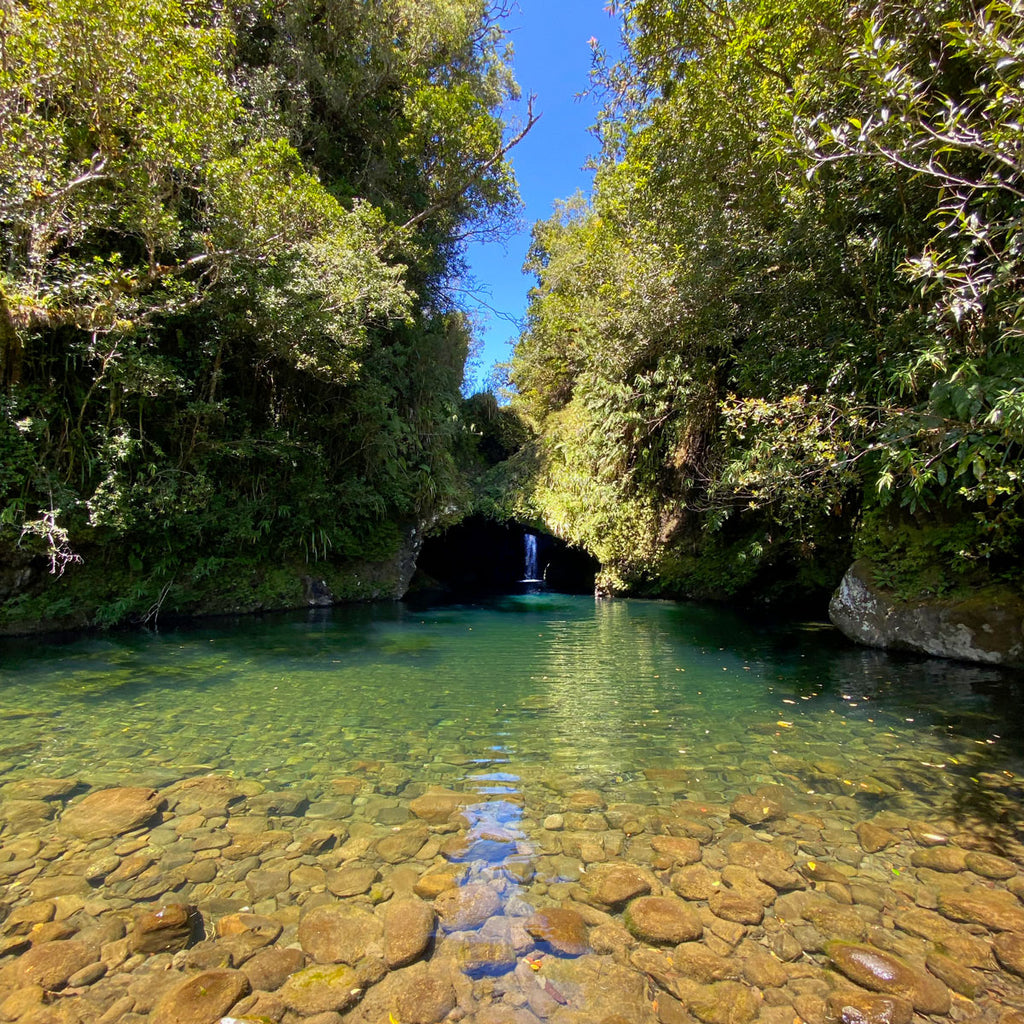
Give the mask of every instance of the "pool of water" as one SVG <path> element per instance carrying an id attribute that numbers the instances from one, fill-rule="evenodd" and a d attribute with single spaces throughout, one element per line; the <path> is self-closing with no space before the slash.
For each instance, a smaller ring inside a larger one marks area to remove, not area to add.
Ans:
<path id="1" fill-rule="evenodd" d="M 574 906 L 588 928 L 623 924 L 624 905 L 603 903 L 581 886 L 596 867 L 629 864 L 650 873 L 656 891 L 671 896 L 669 878 L 681 865 L 650 841 L 653 835 L 697 835 L 710 871 L 724 871 L 729 839 L 780 843 L 793 855 L 840 857 L 842 877 L 804 881 L 809 889 L 845 885 L 829 896 L 845 906 L 857 883 L 889 886 L 905 867 L 859 849 L 853 830 L 867 820 L 889 829 L 910 873 L 914 823 L 926 822 L 956 849 L 982 848 L 1012 861 L 1018 853 L 1022 799 L 1021 677 L 1010 672 L 853 648 L 822 623 L 776 625 L 698 606 L 533 594 L 468 606 L 417 608 L 400 604 L 316 611 L 155 633 L 120 633 L 74 640 L 0 642 L 0 770 L 8 799 L 2 843 L 55 842 L 63 812 L 96 789 L 144 785 L 169 795 L 162 818 L 140 833 L 155 862 L 209 845 L 198 837 L 247 820 L 246 830 L 296 836 L 334 830 L 338 841 L 322 854 L 301 853 L 307 881 L 259 892 L 226 861 L 165 893 L 131 878 L 57 896 L 111 902 L 69 914 L 118 914 L 130 926 L 138 906 L 167 898 L 196 905 L 212 931 L 217 908 L 234 901 L 280 921 L 294 945 L 301 916 L 314 905 L 345 899 L 380 909 L 417 876 L 456 864 L 459 885 L 490 884 L 499 902 L 491 918 L 514 923 L 545 906 Z M 528 992 L 538 943 L 506 927 L 503 940 L 517 956 L 458 974 L 454 1020 L 598 1019 L 581 964 L 606 959 L 654 986 L 658 975 L 635 966 L 637 935 L 624 953 L 600 945 L 582 957 L 547 956 L 582 973 L 549 982 L 559 996 L 548 1007 Z M 241 785 L 229 811 L 206 815 L 173 798 L 182 781 L 211 774 Z M 671 1003 L 698 1017 L 687 989 L 662 981 L 662 1000 L 623 981 L 623 1020 L 661 1019 Z M 32 880 L 70 872 L 84 848 L 71 842 L 30 877 L 12 876 L 8 905 L 29 904 L 50 890 Z M 374 868 L 375 887 L 339 898 L 327 884 L 327 873 L 354 863 Z M 433 790 L 459 794 L 461 818 L 420 818 L 414 801 Z M 33 819 L 22 802 L 33 779 L 72 780 L 63 792 L 44 795 L 52 814 Z M 374 843 L 424 827 L 423 843 L 397 858 L 381 857 Z M 770 996 L 750 979 L 760 1015 L 784 1005 L 792 1020 L 797 995 Z M 439 928 L 425 959 L 433 964 L 467 928 Z M 292 855 L 283 837 L 257 853 L 262 869 Z M 771 951 L 772 928 L 758 922 L 734 943 L 754 942 Z M 897 887 L 893 894 L 933 913 L 939 899 Z M 369 994 L 343 1019 L 372 1019 Z M 114 836 L 91 846 L 123 858 L 113 847 L 132 840 Z M 405 967 L 363 987 L 383 993 Z M 997 883 L 961 870 L 945 873 L 990 888 Z M 1002 971 L 997 1006 L 1015 1005 Z M 109 968 L 94 996 L 117 975 L 146 968 Z M 757 792 L 764 814 L 734 803 Z M 292 793 L 293 801 L 259 800 L 262 793 Z M 801 959 L 815 962 L 826 954 L 804 949 Z M 681 819 L 701 821 L 701 828 L 674 827 Z M 690 900 L 707 916 L 707 900 Z"/>

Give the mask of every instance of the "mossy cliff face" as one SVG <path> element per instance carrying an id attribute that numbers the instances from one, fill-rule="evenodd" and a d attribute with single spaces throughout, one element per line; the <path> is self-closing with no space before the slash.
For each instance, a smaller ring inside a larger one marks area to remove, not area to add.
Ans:
<path id="1" fill-rule="evenodd" d="M 832 598 L 829 609 L 831 621 L 850 639 L 869 646 L 912 651 L 975 662 L 1024 667 L 1024 598 L 1005 586 L 990 586 L 960 597 L 902 599 L 875 583 L 872 561 L 861 559 L 851 566 Z"/>

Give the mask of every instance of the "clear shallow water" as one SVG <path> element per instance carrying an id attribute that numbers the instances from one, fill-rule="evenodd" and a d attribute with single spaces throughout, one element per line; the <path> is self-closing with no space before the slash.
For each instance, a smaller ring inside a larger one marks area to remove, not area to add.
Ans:
<path id="1" fill-rule="evenodd" d="M 328 793 L 328 782 L 366 761 L 380 762 L 394 795 L 410 784 L 471 787 L 482 793 L 518 792 L 531 783 L 596 786 L 609 800 L 656 802 L 666 793 L 658 768 L 686 772 L 675 792 L 697 800 L 726 801 L 763 783 L 848 795 L 868 807 L 912 796 L 936 807 L 971 796 L 979 770 L 1016 773 L 1020 765 L 1019 677 L 995 670 L 917 658 L 898 658 L 849 646 L 823 625 L 772 627 L 727 612 L 661 602 L 598 602 L 580 597 L 535 595 L 500 599 L 485 605 L 416 609 L 401 605 L 360 607 L 153 634 L 119 634 L 64 643 L 9 641 L 0 646 L 0 767 L 7 781 L 26 776 L 74 776 L 91 785 L 120 782 L 128 775 L 157 785 L 210 770 L 259 779 L 271 790 L 301 786 L 314 800 Z"/>
<path id="2" fill-rule="evenodd" d="M 176 1002 L 210 965 L 246 971 L 256 947 L 232 928 L 278 934 L 276 956 L 303 952 L 274 983 L 254 971 L 251 994 L 221 1010 L 293 1023 L 312 1013 L 305 962 L 351 964 L 339 1002 L 345 1024 L 455 1020 L 470 1024 L 644 1024 L 697 1018 L 705 1024 L 822 1024 L 852 997 L 827 953 L 830 938 L 863 940 L 912 964 L 914 1005 L 951 1005 L 954 1018 L 1004 1024 L 1006 1007 L 1024 1009 L 1024 965 L 1000 970 L 1024 929 L 1021 675 L 855 648 L 822 624 L 778 626 L 695 606 L 532 594 L 470 607 L 375 606 L 255 619 L 155 634 L 127 633 L 71 641 L 0 642 L 0 878 L 6 885 L 0 930 L 0 1005 L 11 994 L 29 942 L 71 933 L 103 963 L 62 990 L 62 1023 L 85 1024 L 119 1011 L 118 1024 L 141 1024 Z M 84 832 L 72 822 L 96 790 L 139 786 L 158 788 L 162 811 L 136 827 Z M 199 934 L 131 956 L 145 912 L 184 902 L 202 922 Z M 388 941 L 404 900 L 430 915 L 413 964 L 383 966 L 379 936 Z M 352 951 L 324 948 L 324 929 L 343 937 L 352 926 L 365 938 Z M 725 989 L 704 985 L 708 956 L 718 965 Z M 571 918 L 561 932 L 543 915 L 555 909 Z"/>

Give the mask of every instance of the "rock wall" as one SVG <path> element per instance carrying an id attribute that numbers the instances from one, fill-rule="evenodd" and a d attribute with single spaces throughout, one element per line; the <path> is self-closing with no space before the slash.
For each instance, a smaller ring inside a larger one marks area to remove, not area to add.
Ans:
<path id="1" fill-rule="evenodd" d="M 848 638 L 865 645 L 889 649 L 906 650 L 974 662 L 1024 667 L 1024 599 L 1006 588 L 990 587 L 964 598 L 901 600 L 873 582 L 873 565 L 867 560 L 859 560 L 850 567 L 833 596 L 829 607 L 830 619 Z"/>

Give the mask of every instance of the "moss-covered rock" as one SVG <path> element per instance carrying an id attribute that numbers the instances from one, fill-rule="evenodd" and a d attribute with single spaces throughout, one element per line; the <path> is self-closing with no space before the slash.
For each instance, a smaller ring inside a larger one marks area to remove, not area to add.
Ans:
<path id="1" fill-rule="evenodd" d="M 832 622 L 849 638 L 869 646 L 906 650 L 969 661 L 1018 667 L 1024 666 L 1024 598 L 1007 587 L 994 585 L 965 596 L 900 598 L 877 583 L 871 561 L 862 559 L 853 564 L 833 596 L 829 609 Z"/>

